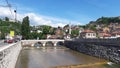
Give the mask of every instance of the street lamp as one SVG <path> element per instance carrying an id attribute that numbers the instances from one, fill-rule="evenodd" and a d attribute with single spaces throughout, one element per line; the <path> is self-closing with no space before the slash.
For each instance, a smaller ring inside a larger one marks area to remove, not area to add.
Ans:
<path id="1" fill-rule="evenodd" d="M 17 10 L 14 10 L 15 16 L 15 22 L 17 22 Z"/>
<path id="2" fill-rule="evenodd" d="M 15 7 L 14 13 L 15 15 L 14 14 L 15 22 L 17 22 L 17 6 L 15 4 L 14 8 Z"/>

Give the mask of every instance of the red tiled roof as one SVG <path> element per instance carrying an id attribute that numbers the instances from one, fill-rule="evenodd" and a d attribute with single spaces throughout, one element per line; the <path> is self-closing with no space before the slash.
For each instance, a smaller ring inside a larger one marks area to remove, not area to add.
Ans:
<path id="1" fill-rule="evenodd" d="M 81 33 L 96 33 L 92 30 L 85 30 Z"/>
<path id="2" fill-rule="evenodd" d="M 112 32 L 112 34 L 116 34 L 120 35 L 120 32 L 115 31 L 117 32 Z"/>
<path id="3" fill-rule="evenodd" d="M 113 36 L 111 34 L 103 33 L 103 34 L 104 37 L 108 37 Z"/>

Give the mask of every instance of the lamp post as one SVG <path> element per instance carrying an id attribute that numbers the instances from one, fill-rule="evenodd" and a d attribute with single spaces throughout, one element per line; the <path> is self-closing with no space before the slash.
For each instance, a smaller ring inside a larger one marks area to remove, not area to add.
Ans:
<path id="1" fill-rule="evenodd" d="M 14 10 L 15 16 L 15 22 L 17 22 L 17 12 L 18 11 Z"/>
<path id="2" fill-rule="evenodd" d="M 15 15 L 15 22 L 17 22 L 17 5 L 14 11 Z"/>

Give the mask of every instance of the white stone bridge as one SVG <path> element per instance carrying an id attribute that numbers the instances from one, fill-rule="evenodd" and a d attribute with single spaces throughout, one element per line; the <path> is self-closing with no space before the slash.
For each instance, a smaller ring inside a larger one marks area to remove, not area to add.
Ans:
<path id="1" fill-rule="evenodd" d="M 37 43 L 41 44 L 42 46 L 46 46 L 48 44 L 46 43 L 50 43 L 49 42 L 53 44 L 53 46 L 57 46 L 58 43 L 64 43 L 64 40 L 58 39 L 48 39 L 44 40 L 22 40 L 22 45 L 24 46 L 28 45 L 26 46 L 33 46 Z"/>

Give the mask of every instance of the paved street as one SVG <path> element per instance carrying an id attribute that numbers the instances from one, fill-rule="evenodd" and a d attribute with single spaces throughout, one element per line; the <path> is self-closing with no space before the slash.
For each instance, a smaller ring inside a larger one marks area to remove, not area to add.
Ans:
<path id="1" fill-rule="evenodd" d="M 4 40 L 0 40 L 0 48 L 5 46 L 9 44 L 8 43 L 4 43 Z"/>

